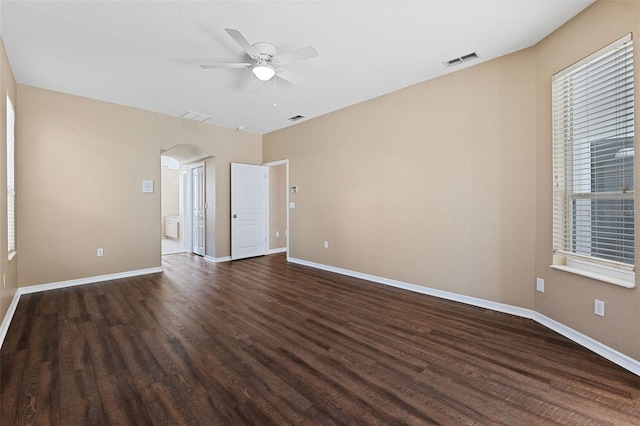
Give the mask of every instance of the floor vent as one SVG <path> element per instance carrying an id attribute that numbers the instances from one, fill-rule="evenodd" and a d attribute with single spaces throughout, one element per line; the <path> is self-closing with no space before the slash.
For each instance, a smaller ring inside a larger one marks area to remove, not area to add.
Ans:
<path id="1" fill-rule="evenodd" d="M 289 118 L 290 121 L 297 121 L 302 119 L 305 118 L 304 116 L 300 115 L 296 115 L 294 116 Z"/>
<path id="2" fill-rule="evenodd" d="M 479 58 L 479 55 L 475 52 L 473 52 L 444 62 L 445 67 L 451 67 L 459 65 Z"/>
<path id="3" fill-rule="evenodd" d="M 184 118 L 189 119 L 196 121 L 203 122 L 211 118 L 211 116 L 195 112 L 189 111 L 187 112 L 180 117 Z"/>

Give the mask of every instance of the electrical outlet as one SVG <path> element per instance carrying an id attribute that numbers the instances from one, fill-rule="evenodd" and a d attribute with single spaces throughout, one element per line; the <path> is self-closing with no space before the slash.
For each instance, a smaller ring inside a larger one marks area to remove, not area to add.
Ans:
<path id="1" fill-rule="evenodd" d="M 325 240 L 324 243 L 324 245 L 323 245 L 325 249 L 328 249 L 329 245 L 328 241 Z"/>
<path id="2" fill-rule="evenodd" d="M 536 290 L 539 292 L 544 292 L 544 279 L 540 278 L 536 278 Z"/>
<path id="3" fill-rule="evenodd" d="M 595 299 L 594 302 L 594 313 L 597 315 L 604 317 L 605 315 L 605 305 L 604 301 L 599 300 Z"/>
<path id="4" fill-rule="evenodd" d="M 97 255 L 98 257 L 102 257 L 104 255 L 103 248 L 98 248 L 97 251 Z"/>
<path id="5" fill-rule="evenodd" d="M 280 234 L 279 231 L 276 231 L 275 234 L 276 238 L 279 238 Z"/>

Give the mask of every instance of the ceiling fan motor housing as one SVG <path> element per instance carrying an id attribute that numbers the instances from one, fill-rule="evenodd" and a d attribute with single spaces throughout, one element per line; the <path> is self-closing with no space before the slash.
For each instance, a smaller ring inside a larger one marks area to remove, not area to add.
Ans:
<path id="1" fill-rule="evenodd" d="M 278 55 L 278 49 L 272 44 L 264 42 L 259 42 L 252 45 L 255 49 L 260 55 L 260 59 L 268 60 L 269 62 Z"/>

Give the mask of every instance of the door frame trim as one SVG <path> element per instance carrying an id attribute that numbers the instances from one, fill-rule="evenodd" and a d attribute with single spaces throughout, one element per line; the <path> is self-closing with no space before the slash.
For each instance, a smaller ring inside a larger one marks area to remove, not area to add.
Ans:
<path id="1" fill-rule="evenodd" d="M 207 222 L 206 218 L 207 204 L 207 192 L 206 177 L 207 173 L 205 160 L 187 164 L 184 165 L 188 168 L 188 213 L 186 216 L 188 217 L 189 233 L 189 244 L 187 248 L 187 252 L 193 254 L 195 253 L 193 248 L 194 236 L 193 209 L 193 193 L 194 189 L 193 182 L 193 169 L 200 167 L 203 167 L 204 180 L 203 178 L 204 186 L 204 204 L 205 208 L 204 221 L 204 239 L 203 256 L 206 255 L 206 236 Z"/>
<path id="2" fill-rule="evenodd" d="M 286 239 L 286 249 L 285 251 L 287 259 L 289 259 L 289 249 L 290 235 L 289 216 L 290 218 L 289 209 L 289 199 L 290 195 L 289 176 L 289 159 L 280 160 L 264 163 L 262 164 L 263 166 L 270 167 L 285 165 L 286 185 L 285 189 L 286 193 L 286 203 L 285 207 L 286 223 L 285 235 Z M 270 226 L 269 217 L 270 198 L 269 193 L 269 185 L 267 185 L 267 253 L 269 253 L 270 239 L 269 224 Z"/>

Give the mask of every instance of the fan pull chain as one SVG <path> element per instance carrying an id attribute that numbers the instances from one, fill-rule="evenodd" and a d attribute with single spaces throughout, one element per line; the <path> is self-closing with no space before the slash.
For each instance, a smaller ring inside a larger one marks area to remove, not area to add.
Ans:
<path id="1" fill-rule="evenodd" d="M 273 77 L 274 85 L 274 99 L 273 106 L 276 107 L 277 107 L 277 76 L 275 76 Z"/>

